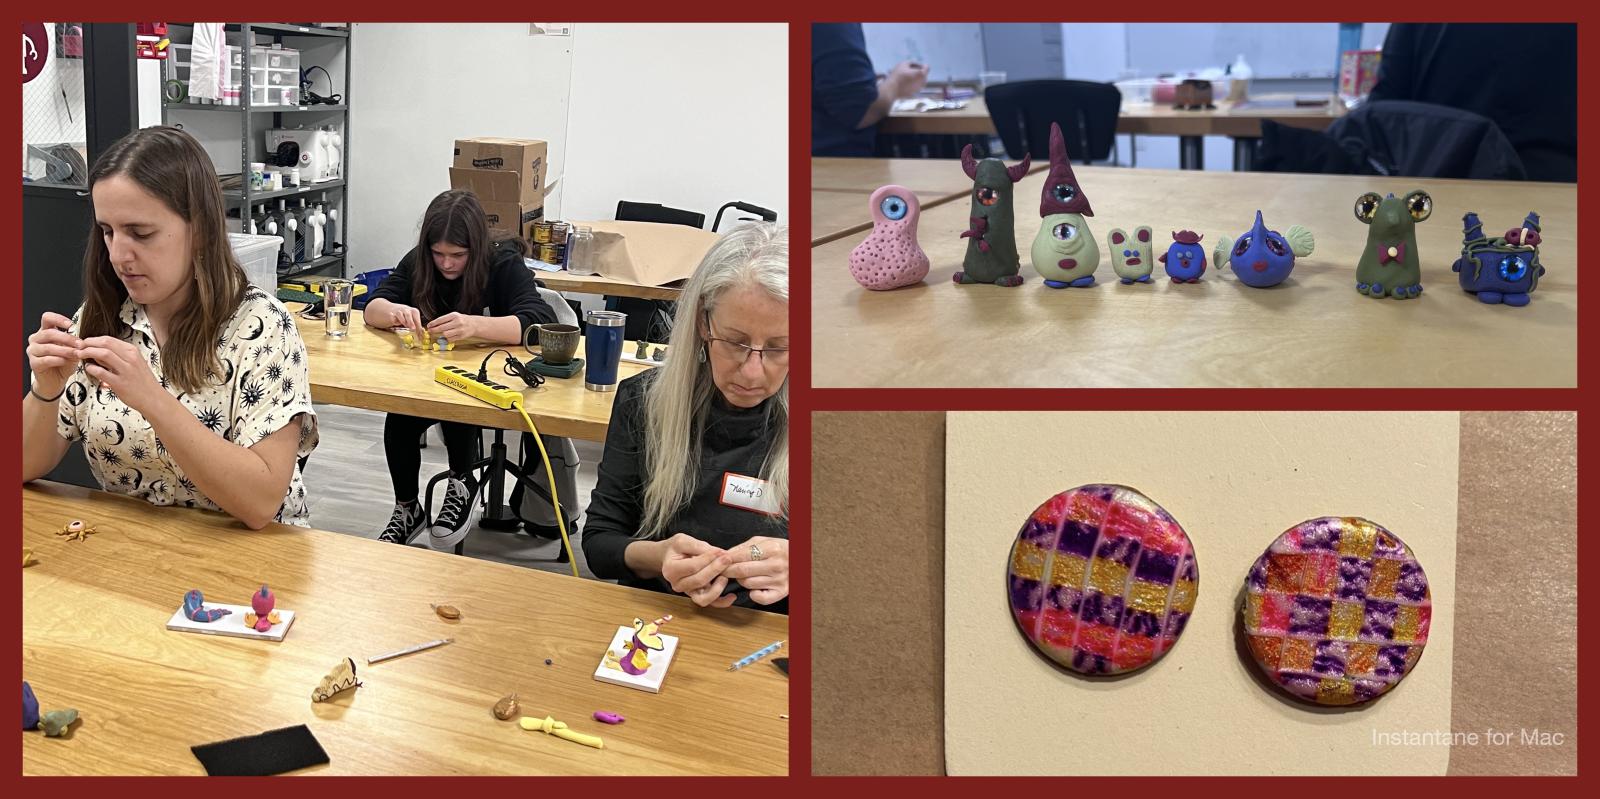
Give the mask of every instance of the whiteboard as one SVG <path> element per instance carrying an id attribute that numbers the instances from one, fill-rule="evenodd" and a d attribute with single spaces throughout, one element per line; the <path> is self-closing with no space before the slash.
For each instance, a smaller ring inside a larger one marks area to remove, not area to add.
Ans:
<path id="1" fill-rule="evenodd" d="M 979 23 L 864 23 L 862 27 L 868 53 L 876 73 L 883 74 L 900 62 L 910 60 L 930 65 L 929 81 L 962 80 L 975 80 L 986 67 L 981 32 Z"/>
<path id="2" fill-rule="evenodd" d="M 1242 52 L 1255 78 L 1334 77 L 1337 62 L 1338 23 L 1135 23 L 1127 25 L 1128 62 L 1143 77 L 1153 77 L 1160 73 L 1189 71 L 1230 65 Z"/>

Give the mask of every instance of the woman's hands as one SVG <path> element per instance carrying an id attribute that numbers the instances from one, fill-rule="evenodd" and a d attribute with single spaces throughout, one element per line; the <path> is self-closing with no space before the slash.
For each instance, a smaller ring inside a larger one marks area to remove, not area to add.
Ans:
<path id="1" fill-rule="evenodd" d="M 722 572 L 723 577 L 734 580 L 748 590 L 752 601 L 761 605 L 773 604 L 787 597 L 789 593 L 789 573 L 788 540 L 769 537 L 753 537 L 728 552 L 731 562 Z M 759 550 L 760 559 L 754 559 Z"/>
<path id="2" fill-rule="evenodd" d="M 82 340 L 77 358 L 93 362 L 85 364 L 85 372 L 113 391 L 121 401 L 148 419 L 154 417 L 160 401 L 170 399 L 172 395 L 161 386 L 144 357 L 135 345 L 108 335 Z"/>
<path id="3" fill-rule="evenodd" d="M 428 324 L 427 328 L 434 338 L 445 338 L 451 341 L 465 340 L 471 338 L 484 338 L 482 327 L 485 317 L 452 312 L 439 317 Z"/>
<path id="4" fill-rule="evenodd" d="M 789 573 L 788 540 L 779 538 L 754 536 L 731 550 L 723 550 L 686 534 L 678 534 L 662 542 L 664 553 L 660 571 L 674 591 L 685 594 L 701 607 L 729 607 L 735 600 L 734 594 L 722 595 L 731 580 L 749 591 L 752 601 L 761 605 L 770 605 L 785 599 L 789 593 Z"/>
<path id="5" fill-rule="evenodd" d="M 39 330 L 28 337 L 27 351 L 30 369 L 34 375 L 38 392 L 47 397 L 59 395 L 79 364 L 78 350 L 83 345 L 80 339 L 68 332 L 72 324 L 69 318 L 53 312 L 44 312 Z"/>
<path id="6" fill-rule="evenodd" d="M 722 573 L 733 562 L 728 552 L 681 532 L 665 540 L 663 558 L 660 571 L 674 591 L 685 594 L 698 605 L 704 607 L 729 607 L 737 598 L 731 594 L 723 596 L 729 578 Z"/>

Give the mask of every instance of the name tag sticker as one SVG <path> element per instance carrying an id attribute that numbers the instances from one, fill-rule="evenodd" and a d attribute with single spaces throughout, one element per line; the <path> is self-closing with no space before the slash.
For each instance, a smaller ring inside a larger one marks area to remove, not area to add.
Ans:
<path id="1" fill-rule="evenodd" d="M 777 516 L 780 510 L 775 503 L 768 482 L 758 478 L 725 471 L 720 501 L 724 505 L 770 516 Z"/>

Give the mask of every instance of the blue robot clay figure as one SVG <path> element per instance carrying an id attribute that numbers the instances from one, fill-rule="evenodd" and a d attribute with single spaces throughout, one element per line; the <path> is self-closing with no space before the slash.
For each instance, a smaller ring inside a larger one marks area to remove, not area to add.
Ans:
<path id="1" fill-rule="evenodd" d="M 1174 283 L 1198 283 L 1206 269 L 1206 262 L 1204 250 L 1200 242 L 1204 236 L 1189 230 L 1173 231 L 1174 243 L 1157 259 L 1164 264 L 1166 272 Z"/>
<path id="2" fill-rule="evenodd" d="M 1504 237 L 1485 238 L 1477 213 L 1468 212 L 1463 218 L 1464 236 L 1462 255 L 1451 267 L 1458 274 L 1462 288 L 1487 304 L 1502 304 L 1519 307 L 1526 305 L 1545 270 L 1539 259 L 1540 228 L 1538 214 L 1530 211 L 1521 227 L 1509 230 Z"/>
<path id="3" fill-rule="evenodd" d="M 1213 252 L 1215 261 L 1219 268 L 1224 265 L 1229 265 L 1243 284 L 1259 288 L 1275 286 L 1288 278 L 1293 269 L 1296 257 L 1308 255 L 1314 250 L 1314 238 L 1309 230 L 1299 225 L 1291 226 L 1286 235 L 1267 229 L 1264 223 L 1262 213 L 1258 210 L 1254 226 L 1234 241 L 1225 236 L 1218 242 Z"/>

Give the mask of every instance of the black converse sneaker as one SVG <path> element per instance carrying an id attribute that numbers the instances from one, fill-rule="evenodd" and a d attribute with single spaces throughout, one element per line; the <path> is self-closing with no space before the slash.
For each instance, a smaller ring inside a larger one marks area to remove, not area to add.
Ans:
<path id="1" fill-rule="evenodd" d="M 420 503 L 414 501 L 410 503 L 397 502 L 392 516 L 387 525 L 378 538 L 378 540 L 391 543 L 406 544 L 429 526 Z"/>
<path id="2" fill-rule="evenodd" d="M 445 497 L 434 523 L 431 527 L 428 541 L 430 548 L 441 551 L 449 551 L 469 533 L 476 521 L 479 510 L 475 502 L 477 485 L 453 476 L 447 479 Z"/>

